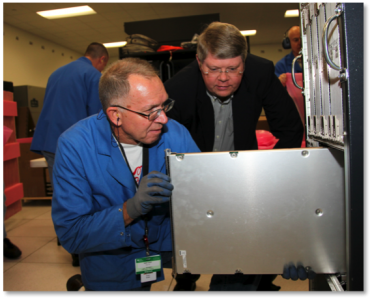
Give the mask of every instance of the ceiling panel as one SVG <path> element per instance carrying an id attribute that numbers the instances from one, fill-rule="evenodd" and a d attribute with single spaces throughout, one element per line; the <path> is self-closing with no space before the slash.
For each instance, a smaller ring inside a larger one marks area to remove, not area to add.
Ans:
<path id="1" fill-rule="evenodd" d="M 3 3 L 3 19 L 6 23 L 56 43 L 60 45 L 83 54 L 90 41 L 111 42 L 123 40 L 127 35 L 124 31 L 124 22 L 128 22 L 197 15 L 219 13 L 221 21 L 231 23 L 242 30 L 257 29 L 257 35 L 249 38 L 251 45 L 260 44 L 280 43 L 288 26 L 299 24 L 299 18 L 284 19 L 284 13 L 286 9 L 298 9 L 298 4 L 293 2 L 288 3 L 169 3 L 42 3 Z M 36 11 L 67 7 L 89 5 L 98 13 L 93 15 L 52 20 L 48 20 L 36 14 Z M 118 49 L 108 51 L 117 55 Z"/>
<path id="2" fill-rule="evenodd" d="M 125 9 L 125 11 L 129 13 L 132 16 L 150 15 L 154 15 L 152 16 L 156 17 L 156 13 L 154 9 L 149 5 L 147 6 L 141 7 L 140 9 L 134 8 L 136 9 Z"/>
<path id="3" fill-rule="evenodd" d="M 129 10 L 139 10 L 147 8 L 152 4 L 150 3 L 118 3 L 118 4 L 122 9 Z"/>
<path id="4" fill-rule="evenodd" d="M 117 11 L 109 12 L 105 12 L 101 13 L 101 16 L 105 18 L 107 20 L 117 20 L 123 23 L 128 19 L 131 19 L 128 21 L 132 21 L 134 20 L 130 14 L 127 11 L 123 10 L 115 10 Z"/>
<path id="5" fill-rule="evenodd" d="M 87 4 L 87 3 L 84 5 L 89 5 L 92 9 L 101 14 L 101 13 L 114 12 L 123 9 L 121 5 L 117 3 L 93 3 Z"/>
<path id="6" fill-rule="evenodd" d="M 56 9 L 61 8 L 55 3 L 22 3 L 21 5 L 26 9 L 31 12 L 35 12 L 39 11 Z"/>

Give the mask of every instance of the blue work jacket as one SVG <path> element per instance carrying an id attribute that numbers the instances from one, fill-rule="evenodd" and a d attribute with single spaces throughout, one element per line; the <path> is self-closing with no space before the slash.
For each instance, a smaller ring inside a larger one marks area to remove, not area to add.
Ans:
<path id="1" fill-rule="evenodd" d="M 289 53 L 289 54 L 285 56 L 280 60 L 276 63 L 275 68 L 275 74 L 278 78 L 281 74 L 286 73 L 291 73 L 292 71 L 292 63 L 294 58 L 295 58 L 292 52 Z M 295 73 L 302 73 L 302 69 L 298 63 L 298 61 L 296 61 L 295 66 L 295 70 L 294 68 Z"/>
<path id="2" fill-rule="evenodd" d="M 37 122 L 30 150 L 39 154 L 43 151 L 54 153 L 56 150 L 58 137 L 67 129 L 77 122 L 91 115 L 98 113 L 102 107 L 99 97 L 98 89 L 101 73 L 93 67 L 92 63 L 87 57 L 82 57 L 60 68 L 53 72 L 48 81 L 44 98 L 43 107 Z"/>
<path id="3" fill-rule="evenodd" d="M 125 290 L 141 286 L 140 276 L 135 274 L 135 258 L 146 257 L 144 240 L 145 222 L 140 217 L 125 227 L 122 209 L 123 203 L 134 196 L 136 192 L 133 176 L 129 170 L 117 145 L 112 136 L 110 126 L 105 114 L 101 111 L 98 115 L 94 115 L 78 122 L 62 134 L 58 141 L 53 174 L 54 188 L 52 204 L 52 217 L 57 235 L 62 245 L 68 252 L 79 254 L 83 283 L 86 288 L 92 290 Z M 169 119 L 168 123 L 163 127 L 163 132 L 160 139 L 149 147 L 149 172 L 156 170 L 166 174 L 165 159 L 165 149 L 169 148 L 173 152 L 185 153 L 190 152 L 199 152 L 198 148 L 185 127 L 174 120 Z M 151 255 L 166 251 L 172 251 L 171 230 L 169 211 L 169 202 L 155 206 L 148 215 L 148 237 L 150 245 Z M 157 281 L 164 280 L 163 271 L 158 276 Z"/>

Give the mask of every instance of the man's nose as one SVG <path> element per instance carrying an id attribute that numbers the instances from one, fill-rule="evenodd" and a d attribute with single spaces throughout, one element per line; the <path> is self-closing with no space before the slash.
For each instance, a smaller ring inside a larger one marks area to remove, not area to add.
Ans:
<path id="1" fill-rule="evenodd" d="M 161 112 L 159 116 L 155 121 L 162 124 L 166 124 L 168 121 L 168 117 L 167 117 L 165 112 L 163 111 L 165 110 L 161 110 Z"/>
<path id="2" fill-rule="evenodd" d="M 219 80 L 222 81 L 227 81 L 229 79 L 228 76 L 227 72 L 226 71 L 222 71 L 219 75 Z"/>

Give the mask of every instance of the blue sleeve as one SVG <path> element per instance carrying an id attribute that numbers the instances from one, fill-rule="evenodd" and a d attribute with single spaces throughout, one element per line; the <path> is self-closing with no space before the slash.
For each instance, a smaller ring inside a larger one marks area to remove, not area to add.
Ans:
<path id="1" fill-rule="evenodd" d="M 75 149 L 73 141 L 62 137 L 59 140 L 55 160 L 53 175 L 54 188 L 52 204 L 52 217 L 56 233 L 62 245 L 68 252 L 77 254 L 82 253 L 112 250 L 130 246 L 130 240 L 127 236 L 122 209 L 122 204 L 105 207 L 100 204 L 107 200 L 103 191 L 100 195 L 93 195 L 93 191 L 87 177 L 87 173 L 93 173 L 96 165 L 90 168 L 87 164 L 94 158 L 85 153 L 81 154 Z M 111 187 L 103 187 L 102 190 L 108 189 Z M 91 145 L 87 145 L 86 148 L 91 148 Z"/>
<path id="2" fill-rule="evenodd" d="M 275 68 L 275 74 L 278 78 L 281 74 L 286 73 L 286 68 L 284 58 L 282 59 L 276 63 Z"/>
<path id="3" fill-rule="evenodd" d="M 101 75 L 101 73 L 97 71 L 93 73 L 91 78 L 88 83 L 88 91 L 87 106 L 87 110 L 88 116 L 95 114 L 96 114 L 102 109 L 102 105 L 99 96 L 99 82 Z"/>
<path id="4" fill-rule="evenodd" d="M 170 118 L 169 117 L 169 121 L 174 127 L 175 125 L 175 130 L 172 130 L 172 135 L 171 139 L 175 141 L 178 141 L 177 147 L 173 149 L 171 149 L 172 152 L 183 153 L 188 153 L 201 152 L 200 150 L 191 136 L 191 135 L 184 125 L 183 125 L 176 121 Z"/>

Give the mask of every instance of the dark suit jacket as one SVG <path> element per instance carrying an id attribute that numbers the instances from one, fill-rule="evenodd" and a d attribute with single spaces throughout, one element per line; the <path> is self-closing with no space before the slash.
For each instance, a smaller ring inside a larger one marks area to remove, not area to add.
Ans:
<path id="1" fill-rule="evenodd" d="M 297 109 L 293 101 L 274 73 L 274 66 L 271 61 L 249 54 L 245 64 L 245 69 L 241 83 L 232 100 L 235 150 L 249 150 L 258 149 L 255 129 L 263 107 L 264 108 L 271 132 L 279 140 L 274 148 L 286 148 L 301 147 L 303 135 L 303 126 Z M 206 92 L 206 88 L 196 60 L 165 82 L 165 88 L 170 98 L 176 100 L 174 107 L 166 114 L 171 118 L 183 124 L 189 131 L 201 151 L 206 152 L 212 151 L 214 142 L 215 129 L 214 124 L 214 113 L 212 103 Z"/>

